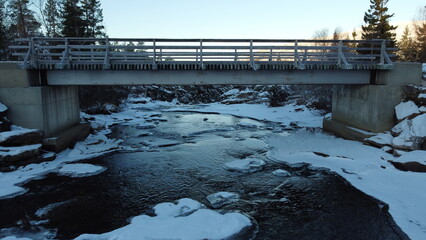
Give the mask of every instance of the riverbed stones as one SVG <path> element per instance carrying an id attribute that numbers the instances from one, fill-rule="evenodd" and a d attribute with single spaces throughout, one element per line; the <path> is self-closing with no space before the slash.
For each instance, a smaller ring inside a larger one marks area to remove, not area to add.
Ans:
<path id="1" fill-rule="evenodd" d="M 0 146 L 0 161 L 3 161 L 12 163 L 33 158 L 35 158 L 40 155 L 40 153 L 42 145 L 40 144 L 36 144 L 32 145 L 13 147 L 4 147 Z"/>
<path id="2" fill-rule="evenodd" d="M 0 135 L 0 146 L 19 146 L 37 144 L 41 143 L 42 141 L 43 136 L 41 131 L 40 130 L 32 129 L 20 129 L 18 130 L 9 131 L 1 132 Z"/>
<path id="3" fill-rule="evenodd" d="M 224 167 L 226 170 L 238 172 L 243 173 L 250 173 L 258 171 L 262 169 L 264 165 L 266 165 L 265 161 L 261 160 L 262 159 L 251 158 L 247 158 L 245 159 L 232 161 L 225 164 Z"/>
<path id="4" fill-rule="evenodd" d="M 219 208 L 225 205 L 227 205 L 231 203 L 239 201 L 240 197 L 237 193 L 225 192 L 219 192 L 217 193 L 211 194 L 206 197 L 210 204 L 213 208 Z"/>

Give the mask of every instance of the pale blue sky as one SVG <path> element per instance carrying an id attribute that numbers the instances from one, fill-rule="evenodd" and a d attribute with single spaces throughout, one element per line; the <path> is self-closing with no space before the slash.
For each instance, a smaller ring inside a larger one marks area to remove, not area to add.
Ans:
<path id="1" fill-rule="evenodd" d="M 369 8 L 369 0 L 222 0 L 101 0 L 107 32 L 110 37 L 157 38 L 273 38 L 290 39 L 311 38 L 315 31 L 325 28 L 329 28 L 331 33 L 336 27 L 349 32 L 362 25 L 364 12 Z M 426 5 L 426 0 L 389 0 L 389 12 L 396 14 L 391 20 L 395 22 L 409 21 L 413 19 L 419 8 Z"/>

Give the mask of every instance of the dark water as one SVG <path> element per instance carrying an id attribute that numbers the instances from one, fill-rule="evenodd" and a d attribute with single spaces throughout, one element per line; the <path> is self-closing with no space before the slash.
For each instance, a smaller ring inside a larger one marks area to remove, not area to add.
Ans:
<path id="1" fill-rule="evenodd" d="M 157 203 L 173 201 L 183 198 L 192 198 L 209 206 L 206 196 L 219 191 L 228 191 L 240 194 L 241 201 L 222 207 L 221 211 L 240 211 L 253 219 L 254 227 L 234 238 L 239 239 L 249 239 L 256 235 L 255 239 L 406 239 L 405 234 L 397 227 L 387 211 L 387 206 L 355 189 L 342 178 L 325 170 L 314 169 L 306 165 L 288 165 L 271 162 L 264 156 L 267 150 L 263 138 L 273 134 L 284 134 L 279 126 L 229 116 L 187 113 L 167 113 L 162 117 L 168 120 L 159 122 L 157 128 L 144 129 L 139 126 L 116 126 L 113 130 L 112 136 L 124 139 L 124 144 L 131 150 L 97 158 L 87 161 L 99 165 L 106 166 L 108 170 L 97 176 L 82 178 L 62 177 L 52 174 L 45 179 L 31 182 L 26 185 L 30 190 L 27 194 L 12 199 L 0 201 L 0 237 L 13 233 L 40 233 L 30 236 L 40 239 L 55 235 L 57 239 L 70 239 L 84 233 L 103 233 L 126 225 L 132 216 L 152 213 L 151 208 Z M 267 164 L 263 171 L 247 174 L 226 171 L 223 167 L 223 163 L 251 156 L 265 160 Z M 34 214 L 38 209 L 54 203 L 59 205 L 45 216 L 39 217 Z M 282 168 L 292 173 L 291 177 L 278 177 L 273 175 L 272 171 Z M 33 221 L 49 220 L 38 224 Z M 158 141 L 159 137 L 170 141 Z M 148 131 L 152 136 L 144 136 Z"/>

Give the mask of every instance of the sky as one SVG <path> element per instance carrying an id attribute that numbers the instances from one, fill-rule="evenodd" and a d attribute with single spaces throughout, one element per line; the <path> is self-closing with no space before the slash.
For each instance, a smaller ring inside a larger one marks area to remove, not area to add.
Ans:
<path id="1" fill-rule="evenodd" d="M 105 23 L 109 37 L 130 38 L 251 38 L 274 39 L 296 39 L 311 38 L 316 31 L 328 28 L 331 34 L 337 26 L 344 32 L 349 32 L 363 24 L 363 17 L 370 4 L 369 0 L 222 0 L 101 0 Z M 413 20 L 419 8 L 426 6 L 426 0 L 388 0 L 389 13 L 395 14 L 391 21 L 397 23 Z"/>

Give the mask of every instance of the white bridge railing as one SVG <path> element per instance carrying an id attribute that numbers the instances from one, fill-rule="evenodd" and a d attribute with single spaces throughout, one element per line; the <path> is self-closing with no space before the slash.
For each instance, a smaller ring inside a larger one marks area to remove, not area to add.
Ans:
<path id="1" fill-rule="evenodd" d="M 386 40 L 359 41 L 353 40 L 304 40 L 248 39 L 136 39 L 114 38 L 28 38 L 24 39 L 16 39 L 14 46 L 10 47 L 21 62 L 22 69 L 92 69 L 155 70 L 243 70 L 318 69 L 390 69 L 393 65 L 391 60 L 396 49 L 387 47 Z"/>

